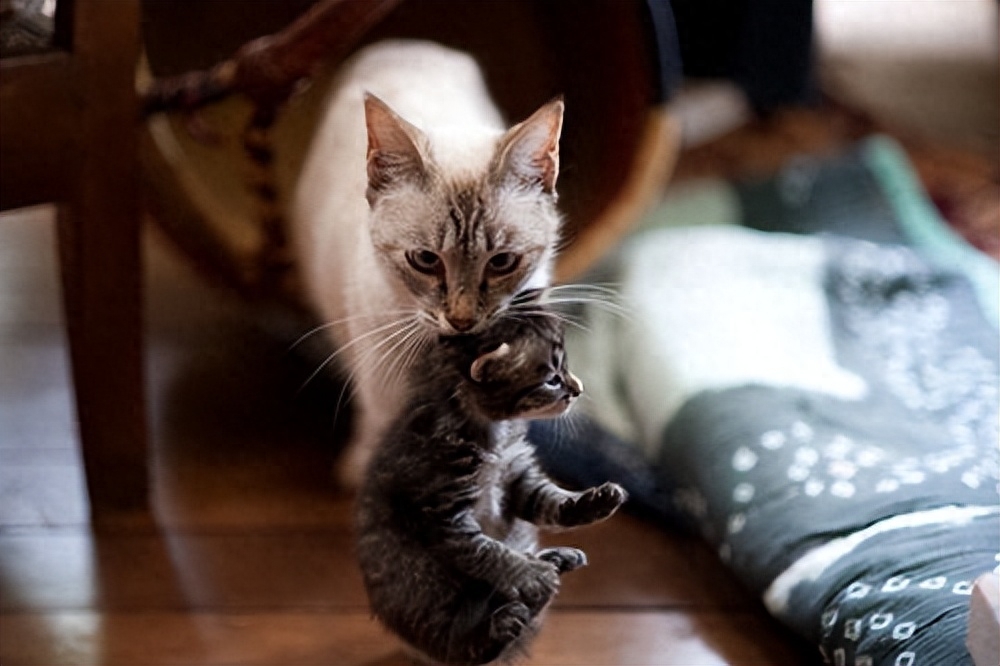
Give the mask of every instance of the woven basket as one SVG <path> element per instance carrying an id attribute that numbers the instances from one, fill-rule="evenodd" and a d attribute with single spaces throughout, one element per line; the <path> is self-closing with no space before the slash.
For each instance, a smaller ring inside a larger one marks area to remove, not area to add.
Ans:
<path id="1" fill-rule="evenodd" d="M 560 206 L 565 215 L 568 244 L 557 265 L 558 280 L 572 279 L 611 247 L 656 198 L 671 173 L 680 142 L 676 124 L 657 103 L 655 60 L 642 3 L 610 0 L 573 3 L 521 0 L 470 2 L 463 0 L 411 0 L 404 2 L 367 33 L 359 46 L 388 37 L 428 38 L 471 53 L 480 61 L 495 100 L 512 122 L 523 118 L 556 94 L 564 94 L 567 106 L 561 149 Z M 255 261 L 264 243 L 256 202 L 247 189 L 248 163 L 238 138 L 252 111 L 248 100 L 232 97 L 201 110 L 198 123 L 220 138 L 210 143 L 191 137 L 190 118 L 161 113 L 147 121 L 143 141 L 143 163 L 149 208 L 156 223 L 207 278 L 251 298 L 265 295 L 255 277 Z M 246 40 L 278 30 L 309 6 L 305 1 L 241 3 L 215 0 L 194 3 L 152 2 L 146 8 L 145 39 L 149 73 L 164 76 L 206 67 L 225 58 Z M 288 101 L 274 129 L 277 177 L 281 197 L 288 200 L 336 63 L 331 63 L 306 90 Z M 294 300 L 299 296 L 294 286 L 285 286 L 277 296 Z"/>

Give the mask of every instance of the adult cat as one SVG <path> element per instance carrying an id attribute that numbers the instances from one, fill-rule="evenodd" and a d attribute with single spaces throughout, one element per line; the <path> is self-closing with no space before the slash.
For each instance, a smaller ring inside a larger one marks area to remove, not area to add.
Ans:
<path id="1" fill-rule="evenodd" d="M 546 104 L 525 121 L 506 131 L 499 112 L 490 99 L 478 65 L 467 55 L 427 42 L 391 41 L 368 46 L 343 67 L 330 96 L 295 192 L 291 215 L 295 251 L 306 294 L 324 321 L 353 379 L 359 409 L 355 432 L 337 471 L 341 484 L 356 489 L 377 440 L 403 403 L 405 370 L 423 346 L 440 335 L 478 332 L 522 289 L 548 286 L 561 221 L 555 207 L 563 106 L 561 99 Z"/>

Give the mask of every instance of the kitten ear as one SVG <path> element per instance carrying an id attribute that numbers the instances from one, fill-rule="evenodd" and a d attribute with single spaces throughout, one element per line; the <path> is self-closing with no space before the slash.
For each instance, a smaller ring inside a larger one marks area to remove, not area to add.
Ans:
<path id="1" fill-rule="evenodd" d="M 368 138 L 367 159 L 368 188 L 365 196 L 372 206 L 379 194 L 403 181 L 422 182 L 426 173 L 424 159 L 420 146 L 425 140 L 423 133 L 398 115 L 378 97 L 366 92 L 364 96 L 364 107 Z"/>
<path id="2" fill-rule="evenodd" d="M 540 107 L 531 117 L 510 129 L 501 139 L 498 151 L 497 169 L 502 179 L 514 178 L 521 185 L 529 187 L 539 187 L 546 193 L 555 195 L 555 186 L 559 170 L 559 140 L 563 123 L 564 103 L 561 96 Z"/>
<path id="3" fill-rule="evenodd" d="M 502 358 L 510 353 L 511 349 L 508 343 L 502 343 L 499 347 L 476 358 L 471 367 L 470 372 L 470 376 L 473 381 L 477 383 L 483 381 L 485 365 L 491 361 L 497 359 Z"/>

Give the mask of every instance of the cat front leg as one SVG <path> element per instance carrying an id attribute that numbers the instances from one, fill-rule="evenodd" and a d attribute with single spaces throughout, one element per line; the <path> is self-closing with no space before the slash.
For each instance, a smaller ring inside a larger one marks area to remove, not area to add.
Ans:
<path id="1" fill-rule="evenodd" d="M 446 559 L 457 569 L 470 577 L 485 581 L 510 600 L 520 602 L 527 606 L 533 615 L 541 611 L 554 596 L 559 586 L 559 573 L 555 564 L 514 550 L 503 543 L 482 533 L 474 518 L 468 514 L 454 520 L 452 533 L 437 546 L 438 556 Z"/>
<path id="2" fill-rule="evenodd" d="M 458 616 L 478 618 L 478 624 L 469 630 L 461 621 L 453 623 L 446 646 L 440 651 L 442 655 L 440 662 L 447 664 L 474 664 L 511 663 L 527 653 L 526 647 L 537 631 L 537 618 L 525 604 L 515 601 L 505 603 L 491 612 L 476 600 L 459 611 Z"/>
<path id="3" fill-rule="evenodd" d="M 580 568 L 588 564 L 587 556 L 582 550 L 571 547 L 554 547 L 541 550 L 536 554 L 536 558 L 552 563 L 560 574 L 563 574 Z"/>
<path id="4" fill-rule="evenodd" d="M 603 520 L 611 516 L 627 500 L 627 493 L 620 485 L 610 482 L 606 482 L 600 486 L 592 488 L 565 499 L 559 506 L 557 524 L 562 527 L 572 527 L 590 524 Z"/>
<path id="5" fill-rule="evenodd" d="M 582 492 L 572 492 L 559 487 L 541 469 L 532 455 L 524 454 L 519 461 L 519 472 L 508 486 L 508 500 L 515 515 L 536 525 L 553 528 L 569 528 L 593 523 L 610 517 L 627 498 L 627 492 L 619 485 L 609 482 Z"/>
<path id="6" fill-rule="evenodd" d="M 488 581 L 507 597 L 522 603 L 535 615 L 545 607 L 555 594 L 559 586 L 559 572 L 552 562 L 525 555 L 512 550 L 500 542 L 480 534 L 459 557 L 458 565 L 469 575 Z"/>

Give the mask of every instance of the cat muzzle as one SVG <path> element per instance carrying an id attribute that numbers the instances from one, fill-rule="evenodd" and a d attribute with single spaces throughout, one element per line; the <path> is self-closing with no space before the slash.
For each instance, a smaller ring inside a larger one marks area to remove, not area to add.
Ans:
<path id="1" fill-rule="evenodd" d="M 476 320 L 472 318 L 455 318 L 447 316 L 444 318 L 449 326 L 459 333 L 465 333 L 471 331 L 476 324 Z"/>

